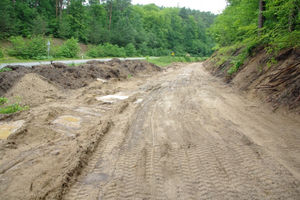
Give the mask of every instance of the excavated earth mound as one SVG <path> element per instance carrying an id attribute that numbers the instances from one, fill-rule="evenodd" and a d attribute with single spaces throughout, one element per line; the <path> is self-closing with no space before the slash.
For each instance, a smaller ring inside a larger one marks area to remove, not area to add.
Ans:
<path id="1" fill-rule="evenodd" d="M 30 109 L 11 114 L 0 114 L 0 199 L 60 199 L 76 179 L 88 162 L 91 156 L 96 150 L 104 137 L 114 125 L 113 119 L 122 113 L 129 116 L 125 110 L 133 111 L 139 104 L 134 102 L 142 98 L 140 93 L 147 89 L 141 86 L 144 82 L 148 83 L 147 79 L 161 71 L 159 67 L 145 61 L 121 61 L 116 58 L 109 62 L 90 61 L 77 67 L 72 67 L 59 62 L 51 65 L 41 65 L 30 68 L 22 66 L 9 66 L 13 71 L 0 73 L 0 95 L 9 99 L 10 103 L 15 101 L 15 97 L 21 97 L 21 105 L 28 105 Z M 98 98 L 108 96 L 114 99 L 112 103 Z"/>
<path id="2" fill-rule="evenodd" d="M 12 71 L 0 73 L 0 96 L 2 96 L 7 92 L 22 78 L 27 74 L 32 73 L 37 74 L 46 79 L 45 81 L 52 82 L 65 89 L 76 89 L 84 87 L 97 80 L 97 78 L 108 80 L 112 78 L 121 79 L 125 79 L 129 76 L 137 76 L 141 73 L 147 73 L 161 70 L 159 67 L 153 64 L 146 61 L 140 61 L 136 60 L 130 61 L 126 61 L 122 62 L 118 59 L 114 59 L 108 62 L 89 61 L 85 64 L 81 65 L 77 67 L 72 67 L 62 63 L 54 63 L 51 65 L 40 65 L 29 68 L 22 66 L 8 66 Z"/>

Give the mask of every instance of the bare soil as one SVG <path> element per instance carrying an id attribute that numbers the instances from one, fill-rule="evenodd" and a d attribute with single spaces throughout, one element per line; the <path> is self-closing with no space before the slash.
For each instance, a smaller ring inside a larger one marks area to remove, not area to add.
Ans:
<path id="1" fill-rule="evenodd" d="M 265 102 L 268 102 L 273 108 L 273 110 L 281 109 L 285 109 L 289 112 L 300 113 L 300 49 L 289 49 L 283 50 L 276 56 L 267 53 L 267 49 L 259 48 L 254 51 L 254 55 L 248 59 L 249 60 L 243 64 L 235 74 L 229 77 L 227 72 L 231 65 L 229 60 L 218 66 L 216 66 L 217 58 L 219 56 L 217 52 L 208 60 L 203 65 L 210 70 L 213 75 L 221 78 L 227 82 L 235 86 L 238 90 L 242 91 L 251 98 L 257 98 Z M 239 54 L 239 50 L 233 53 L 234 57 Z M 276 60 L 276 63 L 271 63 L 272 58 Z"/>
<path id="2" fill-rule="evenodd" d="M 191 199 L 300 199 L 300 123 L 299 115 L 292 113 L 283 114 L 274 112 L 257 99 L 249 98 L 229 85 L 214 77 L 200 63 L 172 65 L 161 70 L 148 62 L 134 61 L 122 62 L 115 60 L 108 63 L 90 62 L 77 68 L 60 65 L 40 66 L 29 69 L 17 68 L 11 72 L 6 72 L 1 78 L 1 94 L 10 98 L 17 95 L 22 96 L 23 102 L 32 106 L 29 110 L 9 115 L 1 115 L 0 124 L 24 120 L 24 124 L 6 139 L 0 141 L 0 199 Z"/>

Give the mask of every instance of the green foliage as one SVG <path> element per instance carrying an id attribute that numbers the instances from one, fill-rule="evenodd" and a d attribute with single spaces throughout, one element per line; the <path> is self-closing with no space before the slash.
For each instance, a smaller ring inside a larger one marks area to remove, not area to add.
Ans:
<path id="1" fill-rule="evenodd" d="M 12 46 L 10 50 L 9 49 L 8 53 L 10 56 L 21 57 L 21 58 L 26 56 L 27 58 L 27 53 L 28 47 L 25 40 L 20 36 L 14 37 L 15 36 L 11 36 L 9 40 L 11 42 Z"/>
<path id="2" fill-rule="evenodd" d="M 271 68 L 270 67 L 277 64 L 277 59 L 276 61 L 275 57 L 272 57 L 267 63 L 267 67 Z"/>
<path id="3" fill-rule="evenodd" d="M 64 44 L 60 47 L 60 51 L 59 55 L 62 57 L 70 58 L 74 58 L 77 57 L 78 52 L 79 54 L 80 48 L 78 42 L 78 40 L 72 37 L 73 38 L 69 39 L 63 43 Z"/>
<path id="4" fill-rule="evenodd" d="M 0 59 L 5 57 L 4 56 L 4 55 L 2 50 L 0 48 Z"/>
<path id="5" fill-rule="evenodd" d="M 258 22 L 259 2 L 256 0 L 229 0 L 229 4 L 222 14 L 217 17 L 214 24 L 208 29 L 208 32 L 217 43 L 215 49 L 219 50 L 218 55 L 214 59 L 218 67 L 222 66 L 225 62 L 230 61 L 230 68 L 227 73 L 231 75 L 238 71 L 238 70 L 246 60 L 248 56 L 253 56 L 255 48 L 262 46 L 266 49 L 268 54 L 272 56 L 266 65 L 270 67 L 278 62 L 274 59 L 282 49 L 291 48 L 299 48 L 300 34 L 300 19 L 299 0 L 283 0 L 265 1 L 266 5 L 266 9 L 262 12 L 264 19 L 263 28 L 258 30 Z"/>
<path id="6" fill-rule="evenodd" d="M 231 67 L 230 68 L 228 72 L 229 75 L 231 75 L 238 71 L 238 70 L 243 64 L 244 63 L 240 60 L 235 60 L 237 61 L 233 61 L 230 63 L 234 65 Z"/>
<path id="7" fill-rule="evenodd" d="M 59 27 L 57 31 L 59 37 L 63 39 L 67 39 L 69 36 L 71 31 L 70 30 L 69 18 L 67 17 L 63 18 L 65 19 L 61 19 L 63 20 L 59 22 Z"/>
<path id="8" fill-rule="evenodd" d="M 181 57 L 167 56 L 163 56 L 165 57 L 160 57 L 157 59 L 150 59 L 147 61 L 155 64 L 159 66 L 166 66 L 171 64 L 175 62 L 194 62 L 203 61 L 207 59 L 207 57 L 200 58 L 198 57 Z"/>
<path id="9" fill-rule="evenodd" d="M 190 56 L 185 55 L 184 58 L 186 61 L 187 62 L 191 62 L 191 60 Z"/>
<path id="10" fill-rule="evenodd" d="M 135 46 L 131 43 L 127 44 L 125 48 L 125 52 L 127 57 L 132 57 L 136 55 L 136 50 Z"/>
<path id="11" fill-rule="evenodd" d="M 89 50 L 87 53 L 88 56 L 93 58 L 106 57 L 125 57 L 126 55 L 125 49 L 122 46 L 121 49 L 118 45 L 114 45 L 107 43 L 103 44 L 105 45 L 91 46 L 90 46 Z"/>
<path id="12" fill-rule="evenodd" d="M 264 27 L 258 32 L 258 16 L 259 4 L 257 0 L 242 0 L 238 1 L 229 1 L 229 6 L 225 9 L 223 13 L 216 18 L 215 23 L 207 30 L 220 47 L 230 46 L 234 44 L 247 42 L 249 45 L 247 51 L 248 55 L 252 55 L 252 50 L 259 45 L 269 46 L 274 52 L 278 52 L 282 49 L 293 47 L 299 48 L 300 30 L 300 18 L 299 1 L 291 0 L 287 0 L 265 1 L 266 5 L 266 9 L 263 13 L 264 19 Z"/>
<path id="13" fill-rule="evenodd" d="M 38 36 L 29 37 L 25 39 L 20 36 L 15 37 L 13 36 L 10 37 L 9 40 L 11 42 L 12 46 L 8 51 L 8 55 L 23 59 L 34 59 L 39 56 L 46 56 L 47 54 L 46 40 L 42 35 L 38 35 Z"/>
<path id="14" fill-rule="evenodd" d="M 25 38 L 32 38 L 36 35 L 40 35 L 49 36 L 57 38 L 68 39 L 74 38 L 83 43 L 104 46 L 108 43 L 125 48 L 127 55 L 147 55 L 154 56 L 169 55 L 173 50 L 177 54 L 183 55 L 187 53 L 194 56 L 210 56 L 214 43 L 206 33 L 206 30 L 212 23 L 217 16 L 209 12 L 204 12 L 183 8 L 162 8 L 152 4 L 143 6 L 139 5 L 131 5 L 131 1 L 127 0 L 109 1 L 101 1 L 91 0 L 89 6 L 83 6 L 81 0 L 70 0 L 69 6 L 66 5 L 68 1 L 64 0 L 62 7 L 68 9 L 62 9 L 60 14 L 60 6 L 56 7 L 56 1 L 52 0 L 39 1 L 19 0 L 14 1 L 10 0 L 0 0 L 0 39 L 10 38 L 12 36 L 19 36 Z M 28 49 L 29 45 L 27 40 L 23 41 L 19 38 L 18 47 L 10 51 L 10 56 L 27 59 L 39 58 L 48 54 L 43 45 L 39 45 L 44 51 L 38 51 L 34 54 L 32 49 Z M 55 57 L 74 57 L 74 53 L 69 53 L 70 48 L 63 47 L 59 50 L 55 49 L 56 47 L 51 46 L 51 54 Z M 112 5 L 112 11 L 109 9 Z M 136 51 L 132 48 L 132 44 Z"/>
<path id="15" fill-rule="evenodd" d="M 9 114 L 14 113 L 20 111 L 29 109 L 29 107 L 27 106 L 22 106 L 21 103 L 21 98 L 19 97 L 14 98 L 17 100 L 14 103 L 10 104 L 9 103 L 8 99 L 4 97 L 0 97 L 0 114 Z"/>
<path id="16" fill-rule="evenodd" d="M 32 34 L 33 35 L 41 35 L 45 34 L 46 31 L 47 33 L 48 27 L 48 23 L 42 19 L 42 18 L 39 14 L 32 22 L 31 26 Z"/>
<path id="17" fill-rule="evenodd" d="M 8 99 L 3 97 L 0 97 L 0 106 L 1 106 L 9 101 L 8 100 Z"/>
<path id="18" fill-rule="evenodd" d="M 5 72 L 12 71 L 12 69 L 8 68 L 1 68 L 0 70 L 0 74 L 1 72 Z"/>

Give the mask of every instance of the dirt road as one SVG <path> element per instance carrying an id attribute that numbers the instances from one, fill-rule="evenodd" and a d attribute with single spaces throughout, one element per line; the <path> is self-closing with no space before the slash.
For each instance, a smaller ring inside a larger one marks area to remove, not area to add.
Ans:
<path id="1" fill-rule="evenodd" d="M 203 68 L 202 64 L 196 63 L 182 67 L 170 69 L 151 77 L 144 78 L 142 82 L 138 79 L 124 85 L 122 90 L 132 93 L 135 98 L 121 105 L 113 119 L 113 128 L 106 134 L 93 155 L 89 160 L 88 165 L 74 184 L 63 197 L 63 199 L 179 199 L 300 199 L 300 124 L 299 116 L 283 116 L 256 102 L 252 102 L 241 96 L 233 89 L 212 76 Z"/>

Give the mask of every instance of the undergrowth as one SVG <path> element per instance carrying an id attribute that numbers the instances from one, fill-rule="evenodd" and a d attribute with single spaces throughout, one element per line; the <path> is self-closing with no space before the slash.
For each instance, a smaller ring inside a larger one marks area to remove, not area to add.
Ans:
<path id="1" fill-rule="evenodd" d="M 250 56 L 254 56 L 255 52 L 254 49 L 260 46 L 264 48 L 271 57 L 267 62 L 267 66 L 270 67 L 277 64 L 276 58 L 282 50 L 290 48 L 300 48 L 299 42 L 300 36 L 300 31 L 296 31 L 286 34 L 278 33 L 274 32 L 262 34 L 263 35 L 248 38 L 229 46 L 222 47 L 216 46 L 215 49 L 218 50 L 217 56 L 216 56 L 211 60 L 215 63 L 215 67 L 221 67 L 225 62 L 229 61 L 230 65 L 229 64 L 229 69 L 227 72 L 230 77 L 239 70 L 239 69 L 246 61 Z"/>
<path id="2" fill-rule="evenodd" d="M 14 113 L 20 111 L 29 109 L 29 106 L 22 106 L 21 103 L 21 98 L 19 97 L 14 98 L 17 100 L 14 103 L 10 104 L 9 105 L 9 101 L 8 99 L 4 97 L 0 97 L 0 114 L 9 114 Z"/>
<path id="3" fill-rule="evenodd" d="M 147 61 L 156 64 L 158 66 L 166 66 L 171 64 L 175 62 L 194 62 L 203 61 L 207 59 L 207 57 L 188 57 L 190 56 L 180 57 L 166 56 L 164 57 L 160 57 L 157 59 L 149 59 L 149 57 L 147 57 Z"/>

